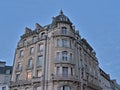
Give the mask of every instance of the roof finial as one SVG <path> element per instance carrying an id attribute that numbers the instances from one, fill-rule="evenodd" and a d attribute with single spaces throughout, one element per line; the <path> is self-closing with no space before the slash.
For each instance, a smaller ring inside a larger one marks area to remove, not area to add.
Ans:
<path id="1" fill-rule="evenodd" d="M 60 13 L 60 15 L 63 15 L 63 12 L 61 8 Z"/>

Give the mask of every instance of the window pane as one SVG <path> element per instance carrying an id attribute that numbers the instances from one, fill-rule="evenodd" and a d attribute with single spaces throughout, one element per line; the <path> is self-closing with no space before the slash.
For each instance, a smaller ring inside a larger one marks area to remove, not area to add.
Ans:
<path id="1" fill-rule="evenodd" d="M 63 47 L 67 47 L 67 40 L 66 39 L 62 39 L 62 45 Z"/>
<path id="2" fill-rule="evenodd" d="M 32 46 L 30 49 L 30 54 L 33 54 L 34 52 L 34 48 Z"/>
<path id="3" fill-rule="evenodd" d="M 44 47 L 44 45 L 43 44 L 39 44 L 38 48 L 38 52 L 42 52 Z"/>
<path id="4" fill-rule="evenodd" d="M 63 67 L 62 72 L 63 70 L 63 76 L 68 76 L 68 67 Z"/>
<path id="5" fill-rule="evenodd" d="M 18 56 L 22 57 L 24 55 L 24 51 L 22 49 L 20 52 L 20 55 Z"/>
<path id="6" fill-rule="evenodd" d="M 43 56 L 38 56 L 37 62 L 37 66 L 42 66 L 43 58 Z"/>
<path id="7" fill-rule="evenodd" d="M 68 60 L 67 55 L 67 51 L 63 51 L 62 54 L 62 59 L 63 61 L 67 61 Z"/>
<path id="8" fill-rule="evenodd" d="M 65 86 L 65 90 L 70 90 L 70 87 L 69 86 Z"/>
<path id="9" fill-rule="evenodd" d="M 42 75 L 42 70 L 37 70 L 37 77 L 41 77 Z"/>
<path id="10" fill-rule="evenodd" d="M 28 63 L 28 67 L 32 67 L 32 59 L 29 59 Z"/>
<path id="11" fill-rule="evenodd" d="M 32 77 L 32 72 L 27 72 L 27 79 L 31 79 Z"/>
<path id="12" fill-rule="evenodd" d="M 62 27 L 62 34 L 66 34 L 67 32 L 67 28 L 66 27 Z"/>
<path id="13" fill-rule="evenodd" d="M 22 66 L 21 62 L 18 62 L 17 70 L 21 70 Z"/>

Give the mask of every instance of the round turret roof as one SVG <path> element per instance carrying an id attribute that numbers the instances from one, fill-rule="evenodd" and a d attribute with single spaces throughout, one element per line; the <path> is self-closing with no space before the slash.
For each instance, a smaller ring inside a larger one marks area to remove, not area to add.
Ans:
<path id="1" fill-rule="evenodd" d="M 72 24 L 69 18 L 63 14 L 63 11 L 61 10 L 58 16 L 54 17 L 53 19 L 53 23 L 63 22 L 64 23 Z"/>

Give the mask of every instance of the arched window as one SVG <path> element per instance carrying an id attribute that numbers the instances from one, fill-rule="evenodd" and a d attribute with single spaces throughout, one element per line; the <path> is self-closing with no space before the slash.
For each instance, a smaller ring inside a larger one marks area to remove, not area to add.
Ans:
<path id="1" fill-rule="evenodd" d="M 71 90 L 71 88 L 67 85 L 66 85 L 59 87 L 58 90 Z"/>

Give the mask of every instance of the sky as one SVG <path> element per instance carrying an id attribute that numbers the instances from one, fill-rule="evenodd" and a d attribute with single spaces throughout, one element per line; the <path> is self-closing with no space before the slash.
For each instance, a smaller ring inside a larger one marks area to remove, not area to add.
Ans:
<path id="1" fill-rule="evenodd" d="M 96 52 L 99 63 L 99 65 L 106 73 L 110 74 L 111 79 L 117 79 L 117 81 L 120 85 L 120 33 L 120 0 L 0 0 L 0 42 L 1 40 L 0 47 L 0 60 L 5 61 L 6 61 L 7 65 L 13 65 L 14 55 L 17 44 L 18 40 L 19 41 L 20 37 L 24 32 L 25 27 L 28 27 L 32 29 L 32 30 L 35 29 L 35 23 L 38 23 L 43 26 L 50 24 L 52 21 L 52 17 L 58 15 L 60 10 L 62 9 L 65 15 L 69 17 L 69 18 L 75 26 L 77 30 L 79 30 L 81 36 L 86 39 Z"/>

